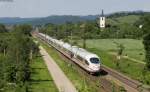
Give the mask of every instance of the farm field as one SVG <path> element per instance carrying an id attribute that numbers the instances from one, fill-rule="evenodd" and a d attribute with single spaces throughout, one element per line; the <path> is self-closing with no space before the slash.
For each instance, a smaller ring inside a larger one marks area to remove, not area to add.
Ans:
<path id="1" fill-rule="evenodd" d="M 29 82 L 29 91 L 32 92 L 58 92 L 58 89 L 56 87 L 56 85 L 55 85 L 53 80 L 49 73 L 45 64 L 42 58 L 43 57 L 37 57 L 31 64 L 32 71 L 31 76 L 31 78 Z"/>
<path id="2" fill-rule="evenodd" d="M 144 61 L 144 47 L 142 43 L 142 40 L 128 39 L 95 39 L 91 40 L 87 40 L 86 44 L 87 43 L 86 47 L 87 45 L 87 48 L 93 48 L 98 49 L 105 52 L 113 52 L 117 53 L 117 48 L 118 50 L 116 43 L 116 42 L 120 44 L 123 44 L 124 48 L 125 46 L 124 50 L 123 55 L 129 55 L 127 56 L 141 61 Z M 80 46 L 82 46 L 82 45 L 81 41 L 77 41 Z"/>

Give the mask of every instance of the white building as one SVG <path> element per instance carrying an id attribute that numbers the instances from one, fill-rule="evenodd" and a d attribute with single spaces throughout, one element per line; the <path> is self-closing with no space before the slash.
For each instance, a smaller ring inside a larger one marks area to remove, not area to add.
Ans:
<path id="1" fill-rule="evenodd" d="M 102 13 L 99 19 L 100 19 L 99 22 L 100 22 L 99 25 L 100 28 L 105 28 L 105 17 L 102 9 Z"/>

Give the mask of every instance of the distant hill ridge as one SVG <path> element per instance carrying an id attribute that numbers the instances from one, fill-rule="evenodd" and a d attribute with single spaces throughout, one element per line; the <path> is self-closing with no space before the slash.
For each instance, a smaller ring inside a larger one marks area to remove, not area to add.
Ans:
<path id="1" fill-rule="evenodd" d="M 38 18 L 26 18 L 12 17 L 13 18 L 9 17 L 0 18 L 0 23 L 7 24 L 22 24 L 26 23 L 36 25 L 40 25 L 50 23 L 57 24 L 61 24 L 67 22 L 74 22 L 85 21 L 89 21 L 97 19 L 99 16 L 100 15 L 95 15 L 81 16 L 65 15 L 55 15 L 51 16 Z M 131 15 L 140 15 L 150 13 L 148 12 L 139 11 L 129 12 L 126 11 L 122 12 L 118 12 L 106 15 L 108 17 L 112 17 L 110 18 L 114 17 L 117 17 Z"/>
<path id="2" fill-rule="evenodd" d="M 77 22 L 81 21 L 94 20 L 98 17 L 98 15 L 94 15 L 82 16 L 65 15 L 59 15 L 61 16 L 57 15 L 52 15 L 54 16 L 50 16 L 41 18 L 26 18 L 12 17 L 12 18 L 10 17 L 0 18 L 0 23 L 7 24 L 22 24 L 27 23 L 35 25 L 46 24 L 46 23 L 61 24 L 67 22 Z"/>

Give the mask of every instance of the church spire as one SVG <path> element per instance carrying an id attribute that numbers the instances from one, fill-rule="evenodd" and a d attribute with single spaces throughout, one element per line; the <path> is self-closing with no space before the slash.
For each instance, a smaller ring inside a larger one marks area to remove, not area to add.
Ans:
<path id="1" fill-rule="evenodd" d="M 101 16 L 104 17 L 104 13 L 102 8 L 102 12 Z"/>
<path id="2" fill-rule="evenodd" d="M 105 18 L 103 10 L 102 9 L 102 13 L 100 17 L 99 24 L 100 28 L 105 28 Z"/>

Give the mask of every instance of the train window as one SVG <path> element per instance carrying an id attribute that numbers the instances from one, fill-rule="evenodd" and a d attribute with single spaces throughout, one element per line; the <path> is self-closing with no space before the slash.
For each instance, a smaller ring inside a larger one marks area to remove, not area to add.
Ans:
<path id="1" fill-rule="evenodd" d="M 83 59 L 79 56 L 77 56 L 78 59 L 82 61 Z"/>
<path id="2" fill-rule="evenodd" d="M 68 53 L 70 53 L 70 57 L 73 58 L 74 54 L 70 52 Z"/>
<path id="3" fill-rule="evenodd" d="M 88 61 L 85 60 L 85 62 L 88 66 L 89 65 Z"/>
<path id="4" fill-rule="evenodd" d="M 90 59 L 91 63 L 98 64 L 99 64 L 99 59 L 97 58 L 92 58 Z"/>

